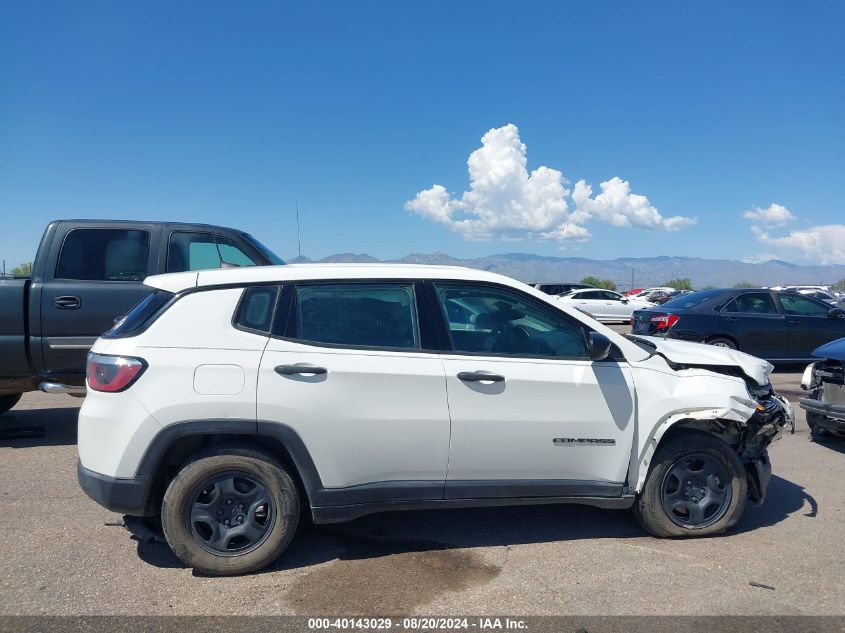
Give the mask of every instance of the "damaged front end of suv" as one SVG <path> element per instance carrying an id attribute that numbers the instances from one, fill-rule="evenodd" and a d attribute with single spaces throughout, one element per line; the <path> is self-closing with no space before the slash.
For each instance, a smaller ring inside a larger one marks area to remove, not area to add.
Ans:
<path id="1" fill-rule="evenodd" d="M 635 337 L 653 347 L 651 353 L 662 358 L 680 380 L 674 383 L 673 397 L 677 403 L 684 403 L 684 407 L 658 425 L 645 454 L 656 448 L 664 437 L 683 429 L 702 431 L 720 439 L 733 448 L 740 460 L 747 476 L 747 497 L 752 504 L 759 505 L 764 501 L 772 470 L 767 450 L 770 444 L 781 436 L 785 427 L 790 427 L 794 433 L 794 412 L 789 402 L 774 391 L 770 379 L 773 366 L 764 360 L 733 350 L 726 350 L 700 344 L 643 337 Z M 732 378 L 733 386 L 723 380 L 717 380 L 715 375 Z"/>
<path id="2" fill-rule="evenodd" d="M 823 359 L 806 367 L 801 385 L 804 390 L 808 391 L 808 397 L 799 400 L 799 406 L 806 411 L 806 418 L 813 437 L 818 437 L 825 432 L 845 439 L 845 337 L 826 344 L 813 351 L 813 356 Z"/>

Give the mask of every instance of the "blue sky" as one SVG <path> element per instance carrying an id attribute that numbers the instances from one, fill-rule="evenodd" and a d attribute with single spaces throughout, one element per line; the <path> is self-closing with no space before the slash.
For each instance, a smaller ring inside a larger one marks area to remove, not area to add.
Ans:
<path id="1" fill-rule="evenodd" d="M 414 252 L 444 251 L 460 257 L 512 251 L 601 258 L 658 254 L 809 261 L 822 249 L 826 261 L 845 261 L 845 216 L 838 189 L 845 171 L 845 37 L 845 4 L 840 2 L 642 3 L 556 2 L 113 2 L 34 2 L 6 4 L 0 30 L 0 255 L 10 265 L 32 258 L 45 223 L 59 217 L 109 217 L 222 223 L 249 230 L 285 258 L 296 254 L 295 202 L 302 208 L 303 252 L 313 257 L 351 250 L 389 259 Z M 526 147 L 528 171 L 544 166 L 562 172 L 560 183 L 569 192 L 583 179 L 595 192 L 581 209 L 567 196 L 549 227 L 509 219 L 509 186 L 482 201 L 460 200 L 469 185 L 466 162 L 488 130 L 513 124 Z M 616 177 L 628 182 L 662 218 L 681 216 L 697 221 L 674 232 L 630 223 L 625 199 L 602 208 L 599 185 Z M 449 220 L 435 221 L 446 206 L 414 210 L 405 204 L 437 183 L 452 194 Z M 510 230 L 462 230 L 455 223 L 490 212 Z M 575 240 L 548 237 L 580 210 Z M 748 219 L 742 213 L 756 208 L 766 211 Z M 767 214 L 774 203 L 789 210 Z"/>

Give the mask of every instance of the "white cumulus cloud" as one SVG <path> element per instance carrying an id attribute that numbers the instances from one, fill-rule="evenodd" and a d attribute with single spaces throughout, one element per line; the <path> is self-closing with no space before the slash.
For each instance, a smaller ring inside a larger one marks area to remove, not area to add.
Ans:
<path id="1" fill-rule="evenodd" d="M 784 205 L 773 203 L 767 208 L 754 207 L 743 212 L 742 217 L 752 221 L 757 225 L 774 226 L 782 226 L 796 218 Z"/>
<path id="2" fill-rule="evenodd" d="M 823 225 L 792 231 L 786 235 L 780 237 L 772 236 L 767 230 L 753 225 L 752 230 L 759 241 L 771 246 L 778 246 L 798 251 L 804 256 L 822 264 L 845 264 L 845 225 Z"/>
<path id="3" fill-rule="evenodd" d="M 467 239 L 515 239 L 530 238 L 572 242 L 585 241 L 591 237 L 584 224 L 594 220 L 620 227 L 638 227 L 663 230 L 676 230 L 694 223 L 695 219 L 680 216 L 664 217 L 645 196 L 631 193 L 630 183 L 617 177 L 600 183 L 601 192 L 593 198 L 591 186 L 581 179 L 576 183 L 574 192 L 569 191 L 566 180 L 560 171 L 544 166 L 529 172 L 527 166 L 527 148 L 520 138 L 517 126 L 510 124 L 489 130 L 481 139 L 481 147 L 470 154 L 468 164 L 470 186 L 459 196 L 452 195 L 440 184 L 419 192 L 405 204 L 405 208 L 426 218 L 443 224 Z M 571 192 L 574 207 L 570 210 L 569 199 Z"/>

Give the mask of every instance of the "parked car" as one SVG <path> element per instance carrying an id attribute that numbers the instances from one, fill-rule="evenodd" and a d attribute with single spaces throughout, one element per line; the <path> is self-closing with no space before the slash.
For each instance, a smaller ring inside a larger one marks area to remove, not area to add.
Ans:
<path id="1" fill-rule="evenodd" d="M 150 291 L 141 283 L 146 276 L 158 273 L 186 271 L 204 268 L 277 264 L 282 261 L 248 234 L 229 228 L 194 224 L 89 220 L 54 221 L 46 228 L 36 255 L 31 279 L 9 279 L 0 281 L 0 415 L 12 408 L 24 392 L 42 388 L 46 391 L 85 394 L 85 355 L 95 340 Z"/>
<path id="2" fill-rule="evenodd" d="M 799 404 L 806 412 L 806 420 L 814 437 L 826 432 L 845 438 L 845 338 L 841 338 L 820 347 L 813 351 L 812 355 L 820 359 L 807 367 L 802 378 L 801 387 L 809 392 L 809 397 L 800 399 Z"/>
<path id="3" fill-rule="evenodd" d="M 583 289 L 573 291 L 568 294 L 559 296 L 555 298 L 560 303 L 574 307 L 590 315 L 601 322 L 624 322 L 629 321 L 634 310 L 656 306 L 657 304 L 644 300 L 625 296 L 613 291 L 598 289 Z"/>
<path id="4" fill-rule="evenodd" d="M 79 414 L 78 479 L 86 494 L 112 511 L 139 516 L 160 515 L 164 535 L 177 556 L 203 574 L 233 574 L 254 571 L 276 559 L 292 540 L 303 505 L 317 524 L 347 521 L 370 513 L 395 510 L 574 502 L 608 508 L 631 508 L 647 531 L 660 537 L 713 535 L 737 523 L 747 502 L 763 500 L 771 471 L 766 449 L 792 415 L 790 405 L 772 391 L 769 363 L 738 352 L 671 341 L 625 337 L 534 288 L 494 273 L 460 268 L 378 264 L 340 265 L 323 264 L 212 271 L 152 276 L 145 281 L 151 293 L 93 347 L 88 362 L 89 393 Z"/>
<path id="5" fill-rule="evenodd" d="M 594 288 L 594 286 L 578 283 L 538 283 L 532 285 L 537 289 L 549 295 L 558 295 L 565 294 L 577 289 L 590 288 Z"/>
<path id="6" fill-rule="evenodd" d="M 631 296 L 635 298 L 649 300 L 649 297 L 655 294 L 661 294 L 674 293 L 678 291 L 674 288 L 670 287 L 652 287 L 644 289 L 637 293 Z"/>
<path id="7" fill-rule="evenodd" d="M 845 335 L 845 312 L 818 300 L 795 292 L 779 292 L 766 289 L 718 289 L 695 292 L 680 296 L 660 306 L 634 312 L 631 322 L 632 333 L 707 343 L 721 347 L 740 350 L 774 362 L 779 361 L 794 362 L 812 359 L 812 350 L 820 345 Z"/>
<path id="8" fill-rule="evenodd" d="M 662 305 L 678 295 L 680 291 L 676 290 L 656 290 L 640 298 L 658 305 Z"/>
<path id="9" fill-rule="evenodd" d="M 804 289 L 796 291 L 800 294 L 812 297 L 835 307 L 845 307 L 845 299 L 840 298 L 839 296 L 829 291 L 818 289 Z"/>

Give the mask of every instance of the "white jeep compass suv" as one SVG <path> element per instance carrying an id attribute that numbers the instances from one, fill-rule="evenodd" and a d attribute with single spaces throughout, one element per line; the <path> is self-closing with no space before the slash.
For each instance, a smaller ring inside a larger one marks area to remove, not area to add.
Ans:
<path id="1" fill-rule="evenodd" d="M 325 264 L 217 270 L 153 276 L 145 280 L 152 292 L 94 345 L 88 360 L 88 395 L 79 415 L 79 482 L 88 495 L 108 509 L 133 516 L 160 516 L 167 542 L 185 563 L 206 574 L 234 574 L 255 571 L 276 559 L 291 541 L 303 508 L 316 523 L 339 522 L 386 510 L 551 503 L 582 503 L 607 508 L 632 508 L 644 528 L 656 536 L 711 535 L 737 523 L 748 501 L 762 502 L 771 472 L 766 449 L 792 415 L 789 404 L 771 391 L 769 363 L 741 353 L 698 344 L 619 335 L 588 316 L 526 285 L 500 275 L 455 267 Z"/>

